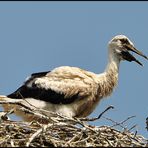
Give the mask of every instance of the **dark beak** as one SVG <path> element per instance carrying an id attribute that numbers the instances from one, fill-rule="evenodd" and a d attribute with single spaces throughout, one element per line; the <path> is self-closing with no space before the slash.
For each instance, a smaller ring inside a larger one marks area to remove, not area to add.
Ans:
<path id="1" fill-rule="evenodd" d="M 148 60 L 148 57 L 144 55 L 141 51 L 138 50 L 133 46 L 129 44 L 127 45 L 127 44 L 123 46 L 128 50 L 126 51 L 123 51 L 122 55 L 123 53 L 123 58 L 126 60 L 132 62 L 130 61 L 135 61 L 136 62 L 140 65 L 142 66 L 144 65 L 140 62 L 132 55 L 127 51 L 129 51 L 135 52 L 137 54 L 143 57 Z"/>

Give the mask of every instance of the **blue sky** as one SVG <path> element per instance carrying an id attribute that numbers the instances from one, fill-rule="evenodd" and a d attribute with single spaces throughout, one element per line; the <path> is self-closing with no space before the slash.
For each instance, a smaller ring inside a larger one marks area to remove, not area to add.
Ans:
<path id="1" fill-rule="evenodd" d="M 107 63 L 107 56 L 108 52 L 107 47 L 108 41 L 114 36 L 118 34 L 123 34 L 129 37 L 134 42 L 136 47 L 148 56 L 148 18 L 148 2 L 101 2 L 97 1 L 71 2 L 58 2 L 47 2 L 0 2 L 0 70 L 0 94 L 5 95 L 10 93 L 17 89 L 22 84 L 26 77 L 35 72 L 51 70 L 56 67 L 65 65 L 74 66 L 97 73 L 103 72 Z M 108 112 L 104 116 L 111 118 L 116 121 L 120 122 L 130 116 L 135 115 L 137 116 L 126 123 L 128 128 L 132 127 L 136 123 L 138 132 L 148 138 L 145 126 L 145 120 L 148 115 L 148 97 L 147 93 L 148 75 L 148 61 L 138 56 L 135 56 L 144 64 L 144 68 L 135 63 L 122 62 L 120 66 L 119 81 L 118 85 L 111 97 L 102 100 L 90 117 L 95 117 L 109 105 L 113 105 L 115 109 Z M 111 125 L 110 122 L 102 118 L 94 123 L 96 125 Z M 136 128 L 132 131 L 135 132 Z"/>

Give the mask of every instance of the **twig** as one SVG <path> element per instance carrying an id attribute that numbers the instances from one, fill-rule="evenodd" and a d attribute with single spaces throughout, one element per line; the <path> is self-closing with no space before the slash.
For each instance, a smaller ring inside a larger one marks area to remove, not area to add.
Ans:
<path id="1" fill-rule="evenodd" d="M 15 101 L 0 101 L 0 104 L 8 104 L 19 105 L 29 110 L 33 110 L 31 108 L 25 105 L 20 101 L 13 100 Z"/>
<path id="2" fill-rule="evenodd" d="M 111 109 L 115 109 L 114 108 L 113 106 L 111 106 L 107 107 L 103 112 L 101 112 L 99 116 L 94 118 L 80 118 L 81 121 L 94 121 L 100 119 L 104 113 Z"/>
<path id="3" fill-rule="evenodd" d="M 119 123 L 111 119 L 104 116 L 101 116 L 107 120 L 108 120 L 116 124 L 111 126 L 111 127 L 118 126 L 123 127 L 121 128 L 127 129 Z"/>
<path id="4" fill-rule="evenodd" d="M 110 109 L 114 109 L 114 107 L 112 106 L 110 106 L 106 108 L 98 117 L 98 119 L 101 118 L 101 117 L 104 113 Z"/>
<path id="5" fill-rule="evenodd" d="M 131 116 L 119 123 L 122 124 L 132 118 L 137 117 L 135 115 L 133 116 Z"/>
<path id="6" fill-rule="evenodd" d="M 31 136 L 26 144 L 26 147 L 29 147 L 30 143 L 43 131 L 43 128 L 41 128 L 38 130 Z M 47 125 L 45 125 L 44 128 L 47 128 Z"/>
<path id="7" fill-rule="evenodd" d="M 19 100 L 20 101 L 12 100 L 7 100 L 9 101 L 5 100 L 7 101 L 0 101 L 0 104 L 10 104 L 22 106 L 24 108 L 17 108 L 17 111 L 19 111 L 19 110 L 25 113 L 31 114 L 39 119 L 44 120 L 44 122 L 49 122 L 50 120 L 50 122 L 54 120 L 52 119 L 46 115 L 42 113 L 43 114 L 36 112 L 35 111 L 35 110 L 26 105 L 25 105 Z M 2 118 L 3 119 L 8 119 L 6 117 L 7 115 L 12 113 L 13 111 L 15 114 L 15 107 L 11 110 L 6 112 L 6 114 L 2 115 L 1 119 Z M 55 120 L 54 121 L 55 123 Z"/>
<path id="8" fill-rule="evenodd" d="M 11 110 L 2 115 L 1 118 L 3 120 L 8 120 L 8 115 L 12 114 L 13 112 L 14 114 L 14 109 L 11 109 Z"/>
<path id="9" fill-rule="evenodd" d="M 10 143 L 11 143 L 11 147 L 15 147 L 14 142 L 11 138 Z"/>
<path id="10" fill-rule="evenodd" d="M 39 129 L 31 136 L 26 144 L 26 147 L 29 147 L 32 141 L 38 136 L 40 136 L 41 133 L 47 130 L 47 128 L 51 127 L 51 126 L 55 124 L 50 124 L 50 123 L 46 125 L 45 125 L 41 128 Z M 51 142 L 52 140 L 53 145 L 55 146 L 57 145 L 53 142 L 54 140 L 52 136 L 50 139 Z M 50 136 L 49 135 L 49 137 L 50 137 Z"/>
<path id="11" fill-rule="evenodd" d="M 146 128 L 148 132 L 148 116 L 146 119 Z"/>
<path id="12" fill-rule="evenodd" d="M 128 128 L 128 132 L 129 132 L 138 125 L 136 124 L 137 125 L 133 125 L 129 130 Z"/>
<path id="13" fill-rule="evenodd" d="M 81 132 L 77 134 L 70 139 L 67 143 L 67 144 L 71 144 L 70 143 L 75 141 L 76 139 L 77 138 L 81 136 L 82 134 L 82 132 Z"/>
<path id="14" fill-rule="evenodd" d="M 106 119 L 111 121 L 114 123 L 116 123 L 110 127 L 118 126 L 118 125 L 123 128 L 124 128 L 124 130 L 128 129 L 123 126 L 120 126 L 124 124 L 122 123 L 124 123 L 130 119 L 135 117 L 137 116 L 131 116 L 126 119 L 120 122 L 113 121 L 114 120 L 107 118 Z"/>
<path id="15" fill-rule="evenodd" d="M 137 129 L 133 137 L 134 138 L 135 138 L 137 134 Z"/>

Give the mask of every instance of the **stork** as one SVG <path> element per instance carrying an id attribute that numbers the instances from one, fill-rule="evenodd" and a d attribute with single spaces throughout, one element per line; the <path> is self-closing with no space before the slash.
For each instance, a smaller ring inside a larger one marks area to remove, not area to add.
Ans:
<path id="1" fill-rule="evenodd" d="M 134 52 L 148 60 L 148 57 L 146 56 L 140 51 L 135 48 L 133 43 L 124 35 L 117 35 L 111 39 L 108 44 L 108 63 L 106 68 L 104 72 L 100 74 L 96 74 L 76 67 L 64 66 L 58 67 L 50 71 L 37 73 L 33 73 L 29 78 L 27 78 L 23 85 L 14 92 L 6 96 L 12 99 L 19 99 L 23 101 L 25 100 L 37 108 L 45 109 L 50 111 L 59 113 L 65 116 L 72 117 L 85 117 L 92 113 L 92 112 L 101 100 L 105 97 L 110 96 L 118 82 L 118 78 L 120 61 L 125 60 L 130 62 L 134 61 L 142 66 L 142 63 L 137 60 L 130 52 Z M 25 120 L 29 120 L 26 117 Z"/>

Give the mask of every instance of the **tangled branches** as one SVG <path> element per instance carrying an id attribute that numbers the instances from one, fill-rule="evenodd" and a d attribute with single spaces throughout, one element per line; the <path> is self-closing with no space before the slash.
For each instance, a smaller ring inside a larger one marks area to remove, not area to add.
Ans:
<path id="1" fill-rule="evenodd" d="M 141 147 L 145 147 L 148 141 L 143 137 L 135 133 L 129 131 L 136 126 L 134 126 L 130 129 L 124 128 L 124 123 L 128 120 L 134 117 L 134 116 L 129 117 L 119 123 L 112 120 L 102 115 L 107 111 L 113 108 L 112 106 L 109 107 L 104 111 L 96 118 L 72 118 L 66 117 L 56 113 L 51 113 L 52 115 L 50 118 L 44 115 L 28 109 L 23 106 L 25 111 L 29 111 L 27 112 L 37 116 L 43 120 L 46 119 L 51 121 L 46 124 L 41 124 L 40 122 L 34 121 L 31 122 L 15 121 L 10 120 L 6 117 L 14 111 L 12 110 L 1 115 L 0 132 L 0 147 L 14 147 L 19 146 L 28 147 L 30 146 L 35 147 L 39 146 L 43 147 L 46 146 L 51 147 L 49 146 L 60 147 L 86 147 L 90 146 L 95 147 L 101 146 L 110 147 L 133 147 L 137 146 Z M 92 122 L 101 118 L 108 120 L 112 122 L 112 126 L 91 126 L 88 122 Z M 114 128 L 119 125 L 122 129 L 121 131 Z"/>

